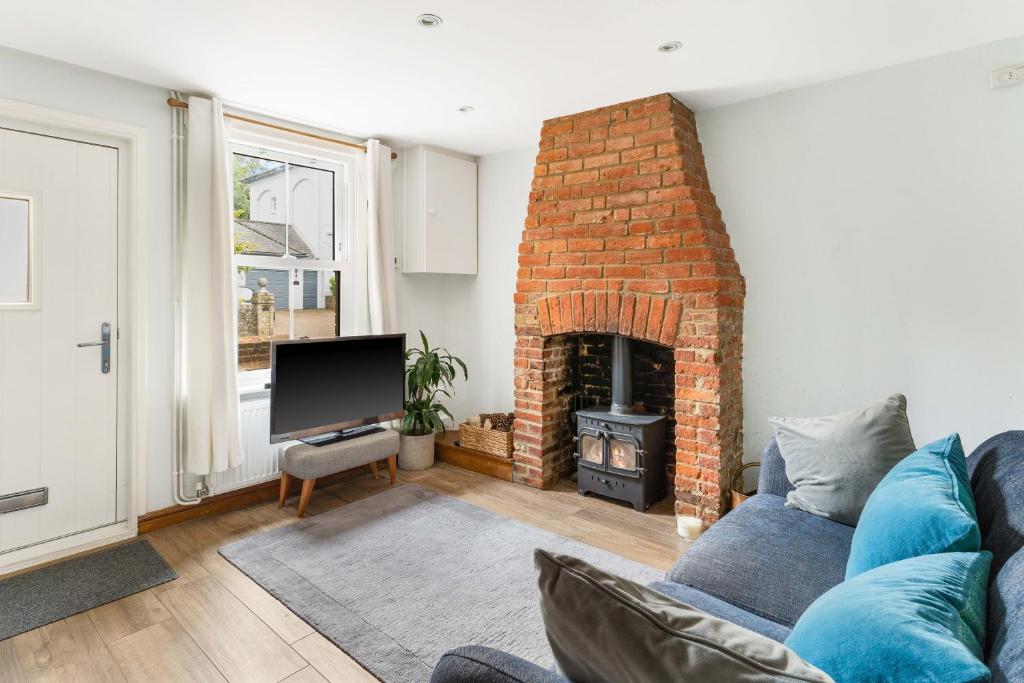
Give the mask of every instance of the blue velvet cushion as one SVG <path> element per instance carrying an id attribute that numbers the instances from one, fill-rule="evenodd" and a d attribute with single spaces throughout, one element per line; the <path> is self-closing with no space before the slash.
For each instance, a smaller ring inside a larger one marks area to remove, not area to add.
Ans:
<path id="1" fill-rule="evenodd" d="M 858 575 L 825 593 L 806 610 L 785 642 L 795 652 L 830 675 L 838 683 L 882 682 L 949 683 L 989 681 L 990 672 L 980 659 L 984 632 L 987 584 L 991 552 L 972 553 L 945 553 L 916 557 L 888 564 Z"/>
<path id="2" fill-rule="evenodd" d="M 981 537 L 965 458 L 958 434 L 952 434 L 925 446 L 905 458 L 891 469 L 870 495 L 854 533 L 846 569 L 847 580 L 876 567 L 908 558 L 946 552 L 976 552 L 980 549 Z"/>

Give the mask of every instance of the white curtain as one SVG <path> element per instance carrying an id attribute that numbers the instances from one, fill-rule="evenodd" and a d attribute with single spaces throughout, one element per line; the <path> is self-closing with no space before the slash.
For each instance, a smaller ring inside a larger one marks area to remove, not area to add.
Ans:
<path id="1" fill-rule="evenodd" d="M 357 220 L 353 258 L 354 296 L 354 334 L 385 334 L 397 331 L 397 310 L 395 280 L 394 226 L 393 222 L 391 149 L 376 140 L 368 140 L 364 165 L 358 175 L 359 205 L 366 205 L 366 214 Z"/>
<path id="2" fill-rule="evenodd" d="M 182 289 L 182 384 L 185 460 L 186 471 L 199 475 L 207 475 L 240 466 L 242 458 L 238 407 L 235 278 L 233 270 L 232 199 L 230 160 L 222 106 L 219 100 L 190 97 L 187 120 L 186 206 L 181 267 Z"/>

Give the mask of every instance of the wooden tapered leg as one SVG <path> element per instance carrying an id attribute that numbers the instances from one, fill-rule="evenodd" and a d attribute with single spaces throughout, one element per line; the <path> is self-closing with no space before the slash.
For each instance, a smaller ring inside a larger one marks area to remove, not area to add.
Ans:
<path id="1" fill-rule="evenodd" d="M 390 483 L 393 484 L 396 482 L 397 470 L 397 455 L 393 455 L 388 457 L 388 467 L 389 471 Z"/>
<path id="2" fill-rule="evenodd" d="M 279 507 L 283 509 L 286 505 L 287 494 L 291 483 L 291 476 L 287 473 L 282 471 L 280 480 L 279 501 Z"/>
<path id="3" fill-rule="evenodd" d="M 368 464 L 371 472 L 372 478 L 373 479 L 377 479 L 377 464 L 376 462 L 372 462 Z"/>
<path id="4" fill-rule="evenodd" d="M 303 517 L 317 479 L 307 479 L 303 480 L 300 497 L 298 512 L 298 517 Z"/>

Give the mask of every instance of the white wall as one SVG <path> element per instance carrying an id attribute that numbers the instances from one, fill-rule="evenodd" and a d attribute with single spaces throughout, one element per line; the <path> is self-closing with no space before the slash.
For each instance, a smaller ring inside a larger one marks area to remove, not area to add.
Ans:
<path id="1" fill-rule="evenodd" d="M 478 275 L 398 274 L 399 326 L 407 333 L 409 345 L 419 345 L 418 330 L 424 329 L 432 345 L 442 345 L 464 360 L 469 368 L 470 381 L 458 381 L 454 400 L 444 401 L 458 421 L 481 412 L 512 411 L 514 401 L 513 388 L 514 310 L 512 300 L 515 289 L 518 247 L 525 218 L 536 153 L 535 149 L 523 149 L 478 157 Z M 396 217 L 401 217 L 400 169 L 395 175 Z"/>
<path id="2" fill-rule="evenodd" d="M 478 276 L 447 276 L 446 299 L 447 304 L 446 335 L 450 350 L 466 362 L 470 371 L 470 381 L 457 386 L 453 414 L 459 419 L 482 412 L 503 412 L 513 410 L 514 400 L 513 374 L 514 326 L 513 296 L 515 292 L 518 248 L 526 214 L 536 155 L 536 149 L 525 149 L 483 156 L 478 159 Z"/>
<path id="3" fill-rule="evenodd" d="M 145 175 L 146 229 L 148 255 L 145 265 L 149 290 L 146 295 L 149 316 L 147 322 L 149 343 L 146 372 L 148 383 L 146 412 L 147 416 L 147 510 L 157 509 L 171 504 L 171 452 L 173 376 L 171 261 L 171 215 L 170 113 L 165 103 L 166 90 L 0 47 L 0 97 L 95 117 L 128 123 L 145 128 L 149 131 Z"/>
<path id="4" fill-rule="evenodd" d="M 958 430 L 968 450 L 996 432 L 1024 425 L 1024 86 L 992 91 L 988 81 L 991 69 L 1024 61 L 1024 39 L 1014 39 L 701 113 L 697 118 L 711 181 L 747 283 L 744 354 L 745 443 L 747 460 L 757 459 L 770 431 L 766 420 L 772 415 L 818 415 L 859 407 L 896 391 L 907 394 L 912 429 L 918 445 Z"/>

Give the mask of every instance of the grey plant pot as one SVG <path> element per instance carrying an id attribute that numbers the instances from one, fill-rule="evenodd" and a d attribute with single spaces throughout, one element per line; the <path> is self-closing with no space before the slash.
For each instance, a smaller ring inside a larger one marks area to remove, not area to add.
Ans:
<path id="1" fill-rule="evenodd" d="M 415 436 L 402 434 L 400 438 L 400 448 L 398 456 L 398 466 L 405 470 L 425 470 L 434 465 L 434 455 L 435 435 L 431 434 Z"/>

